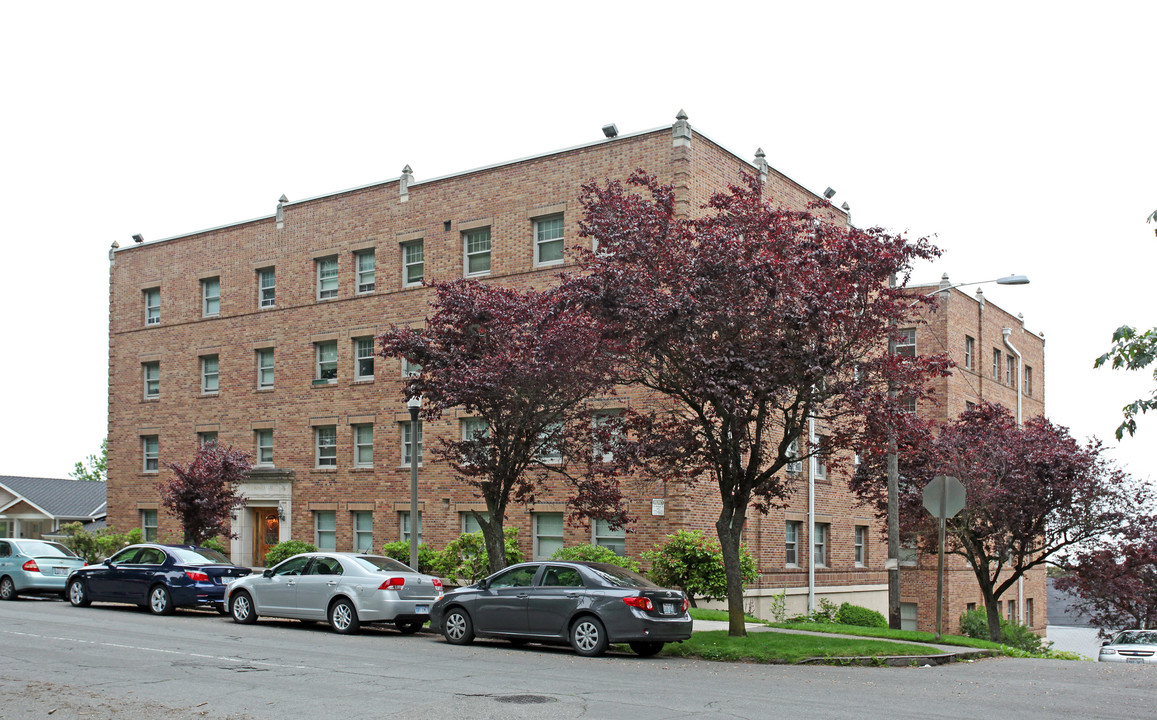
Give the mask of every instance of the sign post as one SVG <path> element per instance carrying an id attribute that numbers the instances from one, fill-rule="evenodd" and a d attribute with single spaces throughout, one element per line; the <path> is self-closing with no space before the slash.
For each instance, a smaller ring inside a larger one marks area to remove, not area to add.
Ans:
<path id="1" fill-rule="evenodd" d="M 923 489 L 923 505 L 933 516 L 938 518 L 938 559 L 936 613 L 936 639 L 941 640 L 942 621 L 945 533 L 946 519 L 953 517 L 965 507 L 966 497 L 965 488 L 958 478 L 950 476 L 935 476 Z"/>

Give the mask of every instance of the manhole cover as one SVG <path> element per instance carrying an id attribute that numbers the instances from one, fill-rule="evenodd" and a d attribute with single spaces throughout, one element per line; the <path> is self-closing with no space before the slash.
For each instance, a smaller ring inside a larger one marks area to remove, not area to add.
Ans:
<path id="1" fill-rule="evenodd" d="M 542 704 L 546 703 L 557 702 L 556 698 L 547 696 L 528 694 L 517 694 L 519 695 L 497 696 L 493 698 L 499 702 L 513 704 Z"/>

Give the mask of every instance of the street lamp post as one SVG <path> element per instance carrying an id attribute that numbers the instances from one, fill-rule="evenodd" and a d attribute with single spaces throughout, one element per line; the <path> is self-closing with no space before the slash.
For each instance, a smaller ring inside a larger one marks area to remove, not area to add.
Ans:
<path id="1" fill-rule="evenodd" d="M 897 438 L 894 427 L 889 424 L 887 436 L 888 451 L 886 468 L 887 472 L 887 515 L 888 557 L 885 563 L 885 567 L 888 573 L 888 591 L 889 625 L 890 629 L 900 629 L 901 604 L 899 558 L 900 535 L 899 530 L 898 486 L 899 482 Z M 965 286 L 992 283 L 1003 285 L 1022 285 L 1030 283 L 1027 276 L 1014 274 L 993 280 L 964 283 L 940 287 L 923 295 L 927 297 Z M 887 351 L 891 357 L 895 355 L 895 327 L 891 327 Z M 893 383 L 889 379 L 888 396 L 893 405 L 896 395 L 896 390 Z M 895 287 L 896 278 L 893 274 L 889 280 L 889 287 Z"/>
<path id="2" fill-rule="evenodd" d="M 407 401 L 410 417 L 410 511 L 409 515 L 410 545 L 410 565 L 413 570 L 418 571 L 418 548 L 419 544 L 418 527 L 419 520 L 418 509 L 418 441 L 420 429 L 419 422 L 419 413 L 422 401 L 420 396 L 414 396 Z"/>

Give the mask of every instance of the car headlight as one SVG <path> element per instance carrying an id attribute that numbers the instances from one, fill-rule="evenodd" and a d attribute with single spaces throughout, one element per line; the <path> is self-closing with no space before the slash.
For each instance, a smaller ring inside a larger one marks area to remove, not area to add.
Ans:
<path id="1" fill-rule="evenodd" d="M 1116 654 L 1116 650 L 1111 648 L 1106 647 L 1102 647 L 1099 654 L 1106 655 L 1112 655 Z"/>

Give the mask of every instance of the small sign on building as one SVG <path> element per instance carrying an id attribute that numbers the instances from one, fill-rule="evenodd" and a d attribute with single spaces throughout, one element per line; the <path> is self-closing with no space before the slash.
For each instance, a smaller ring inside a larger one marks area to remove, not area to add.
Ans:
<path id="1" fill-rule="evenodd" d="M 665 515 L 665 499 L 662 498 L 652 499 L 651 515 L 656 516 L 661 516 Z"/>

